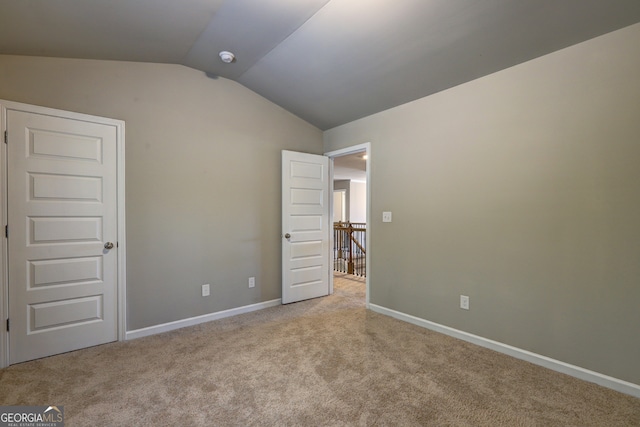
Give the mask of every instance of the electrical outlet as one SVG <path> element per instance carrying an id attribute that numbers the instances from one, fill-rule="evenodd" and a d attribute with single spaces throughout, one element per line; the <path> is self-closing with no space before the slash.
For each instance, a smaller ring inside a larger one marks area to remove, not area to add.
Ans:
<path id="1" fill-rule="evenodd" d="M 392 212 L 390 212 L 386 211 L 382 213 L 382 221 L 385 222 L 392 222 Z"/>
<path id="2" fill-rule="evenodd" d="M 202 296 L 209 296 L 210 294 L 210 284 L 206 284 L 202 285 Z"/>
<path id="3" fill-rule="evenodd" d="M 469 310 L 470 301 L 468 296 L 462 295 L 460 295 L 460 308 L 462 309 Z"/>
<path id="4" fill-rule="evenodd" d="M 254 288 L 255 286 L 255 277 L 250 277 L 248 280 L 248 284 L 249 288 Z"/>

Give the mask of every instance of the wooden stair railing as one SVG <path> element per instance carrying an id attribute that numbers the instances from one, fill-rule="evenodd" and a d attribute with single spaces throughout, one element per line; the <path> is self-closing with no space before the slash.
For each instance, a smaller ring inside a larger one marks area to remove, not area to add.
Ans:
<path id="1" fill-rule="evenodd" d="M 366 223 L 338 222 L 334 224 L 334 270 L 364 277 L 366 276 Z"/>

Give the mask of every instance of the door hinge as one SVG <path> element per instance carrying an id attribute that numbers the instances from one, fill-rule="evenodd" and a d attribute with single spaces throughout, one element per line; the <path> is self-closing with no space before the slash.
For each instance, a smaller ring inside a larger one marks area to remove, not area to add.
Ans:
<path id="1" fill-rule="evenodd" d="M 10 320 L 11 319 L 7 318 L 6 323 L 6 331 L 9 332 L 10 330 Z"/>
<path id="2" fill-rule="evenodd" d="M 7 144 L 8 142 L 8 133 L 6 129 L 4 132 L 4 143 Z"/>
<path id="3" fill-rule="evenodd" d="M 5 237 L 8 238 L 8 225 L 6 225 L 5 228 Z"/>

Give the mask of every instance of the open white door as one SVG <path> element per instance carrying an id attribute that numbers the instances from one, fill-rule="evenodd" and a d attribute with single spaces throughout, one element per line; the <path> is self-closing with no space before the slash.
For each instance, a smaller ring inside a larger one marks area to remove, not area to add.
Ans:
<path id="1" fill-rule="evenodd" d="M 8 109 L 6 113 L 7 132 L 8 182 L 9 315 L 10 319 L 9 344 L 9 360 L 11 364 L 108 342 L 118 340 L 118 317 L 117 293 L 118 253 L 116 158 L 117 129 L 115 125 L 33 112 Z"/>
<path id="2" fill-rule="evenodd" d="M 282 300 L 283 304 L 329 295 L 329 253 L 330 231 L 329 192 L 329 158 L 324 156 L 288 151 L 282 151 L 282 257 L 283 261 Z"/>

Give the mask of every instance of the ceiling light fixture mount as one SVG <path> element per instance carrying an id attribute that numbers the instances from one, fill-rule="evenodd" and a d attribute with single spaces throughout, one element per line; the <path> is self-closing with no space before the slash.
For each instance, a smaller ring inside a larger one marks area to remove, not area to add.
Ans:
<path id="1" fill-rule="evenodd" d="M 226 51 L 221 51 L 220 53 L 219 51 L 219 56 L 222 61 L 227 64 L 232 62 L 235 60 L 235 56 L 232 52 Z"/>

